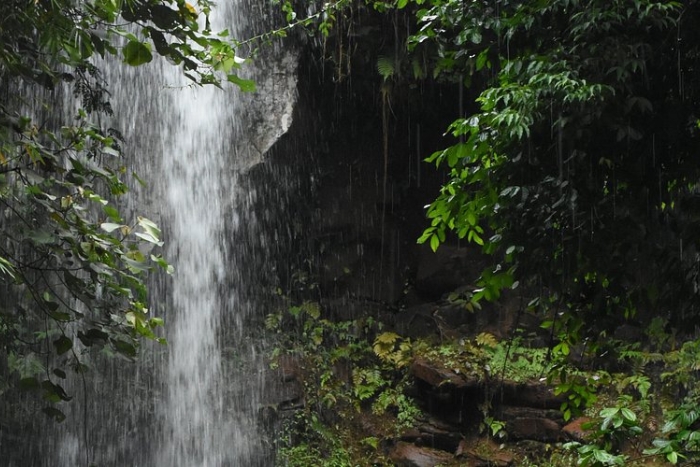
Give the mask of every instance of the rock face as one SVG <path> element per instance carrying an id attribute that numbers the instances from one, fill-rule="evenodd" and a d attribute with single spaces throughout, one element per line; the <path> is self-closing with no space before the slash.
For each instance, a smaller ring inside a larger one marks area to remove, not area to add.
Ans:
<path id="1" fill-rule="evenodd" d="M 297 68 L 299 61 L 299 54 L 293 48 L 277 54 L 265 62 L 264 72 L 252 69 L 251 78 L 256 84 L 256 92 L 251 95 L 243 95 L 239 97 L 244 101 L 243 106 L 245 110 L 242 120 L 247 128 L 241 133 L 247 137 L 246 143 L 240 145 L 240 153 L 235 156 L 243 167 L 251 167 L 262 162 L 267 152 L 289 129 L 292 123 L 294 110 L 297 100 Z"/>
<path id="2" fill-rule="evenodd" d="M 301 279 L 312 276 L 325 318 L 346 320 L 368 315 L 381 320 L 401 335 L 412 338 L 431 336 L 450 342 L 486 331 L 499 338 L 506 338 L 514 327 L 525 324 L 522 316 L 518 318 L 519 298 L 505 295 L 500 305 L 485 304 L 482 310 L 467 311 L 464 306 L 447 299 L 452 294 L 468 293 L 486 264 L 482 254 L 449 237 L 436 253 L 415 241 L 428 225 L 423 208 L 437 195 L 443 174 L 421 163 L 424 158 L 447 144 L 441 136 L 449 123 L 458 116 L 459 104 L 455 88 L 428 84 L 424 89 L 394 89 L 391 95 L 391 111 L 386 124 L 382 119 L 382 88 L 375 64 L 381 48 L 377 43 L 377 49 L 356 51 L 363 57 L 349 57 L 353 64 L 352 83 L 336 69 L 318 61 L 312 53 L 302 54 L 299 67 L 298 98 L 287 133 L 264 155 L 270 163 L 258 169 L 263 182 L 269 170 L 299 178 L 289 200 L 281 200 L 281 209 L 291 216 L 288 231 L 279 233 L 292 239 L 286 250 L 279 246 L 288 282 L 306 287 Z M 557 409 L 562 402 L 540 383 L 519 384 L 495 381 L 473 374 L 465 374 L 424 359 L 417 359 L 410 368 L 415 381 L 413 396 L 426 414 L 426 418 L 392 442 L 387 453 L 398 466 L 427 467 L 442 464 L 469 466 L 492 465 L 511 466 L 513 458 L 495 448 L 495 454 L 485 459 L 464 443 L 465 438 L 477 436 L 483 420 L 484 404 L 490 405 L 490 412 L 505 423 L 505 430 L 512 439 L 555 442 L 563 437 Z M 291 407 L 304 401 L 298 385 L 300 372 L 294 361 L 283 361 L 275 376 L 285 389 L 274 407 Z M 285 97 L 276 104 L 280 129 L 289 121 Z M 382 28 L 364 18 L 366 28 Z"/>
<path id="3" fill-rule="evenodd" d="M 403 442 L 398 442 L 391 451 L 389 457 L 397 466 L 404 467 L 434 467 L 451 460 L 451 456 L 445 452 L 429 448 L 416 446 L 416 445 Z"/>
<path id="4" fill-rule="evenodd" d="M 592 421 L 589 417 L 581 417 L 572 421 L 562 428 L 562 431 L 565 436 L 573 441 L 584 442 L 588 436 L 592 433 L 592 430 L 585 428 L 586 424 Z"/>
<path id="5" fill-rule="evenodd" d="M 479 406 L 487 402 L 496 418 L 505 422 L 506 433 L 513 440 L 529 440 L 545 442 L 557 442 L 565 437 L 562 428 L 563 421 L 560 413 L 557 409 L 563 401 L 562 396 L 555 396 L 549 387 L 540 382 L 518 383 L 482 380 L 475 376 L 462 375 L 419 357 L 411 367 L 411 372 L 418 382 L 420 398 L 429 413 L 454 425 L 455 431 L 465 435 L 481 424 L 483 416 Z"/>

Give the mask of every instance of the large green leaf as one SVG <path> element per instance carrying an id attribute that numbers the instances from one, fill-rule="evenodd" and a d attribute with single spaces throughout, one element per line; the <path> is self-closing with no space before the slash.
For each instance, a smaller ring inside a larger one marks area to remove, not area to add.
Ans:
<path id="1" fill-rule="evenodd" d="M 57 355 L 61 355 L 67 352 L 72 348 L 73 344 L 72 340 L 66 336 L 64 334 L 52 342 L 56 349 Z"/>
<path id="2" fill-rule="evenodd" d="M 124 62 L 132 66 L 138 66 L 150 62 L 153 58 L 149 45 L 132 39 L 123 49 Z"/>
<path id="3" fill-rule="evenodd" d="M 244 92 L 256 92 L 256 87 L 255 82 L 252 80 L 244 79 L 234 74 L 227 75 L 227 80 L 232 83 L 237 85 Z"/>

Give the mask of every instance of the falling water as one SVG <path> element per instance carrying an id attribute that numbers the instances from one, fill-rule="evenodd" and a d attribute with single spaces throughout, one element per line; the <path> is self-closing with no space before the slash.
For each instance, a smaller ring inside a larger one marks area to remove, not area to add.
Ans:
<path id="1" fill-rule="evenodd" d="M 179 312 L 170 319 L 167 403 L 165 407 L 165 427 L 161 466 L 222 466 L 226 453 L 221 449 L 228 439 L 235 442 L 237 438 L 222 428 L 223 406 L 222 400 L 221 361 L 217 331 L 223 305 L 219 290 L 226 276 L 226 248 L 223 228 L 225 213 L 221 195 L 235 196 L 235 190 L 225 189 L 224 183 L 231 180 L 227 135 L 231 134 L 225 107 L 234 107 L 212 89 L 181 92 L 171 110 L 177 117 L 163 136 L 164 148 L 163 181 L 167 183 L 163 206 L 169 217 L 169 229 L 172 235 L 166 255 L 176 261 L 177 269 L 171 307 Z"/>
<path id="2" fill-rule="evenodd" d="M 62 429 L 40 434 L 44 459 L 21 464 L 65 467 L 88 464 L 145 467 L 268 467 L 270 455 L 256 428 L 256 412 L 260 405 L 260 358 L 244 327 L 249 315 L 261 312 L 250 293 L 249 274 L 243 267 L 262 269 L 246 252 L 267 247 L 256 230 L 255 213 L 246 211 L 255 201 L 255 189 L 243 188 L 246 171 L 261 160 L 262 155 L 289 126 L 296 97 L 296 58 L 292 52 L 274 49 L 263 69 L 242 71 L 257 81 L 259 92 L 251 97 L 243 97 L 240 90 L 193 86 L 181 76 L 183 71 L 162 61 L 133 69 L 119 63 L 103 64 L 117 120 L 113 125 L 125 134 L 124 148 L 133 171 L 148 182 L 146 187 L 134 186 L 125 211 L 147 216 L 161 226 L 166 244 L 165 257 L 175 266 L 174 276 L 157 278 L 151 285 L 151 314 L 165 317 L 167 347 L 147 344 L 137 366 L 111 360 L 103 363 L 94 377 L 75 383 L 71 390 L 84 394 L 66 409 L 69 420 Z M 245 37 L 247 26 L 242 18 L 257 16 L 232 2 L 221 2 L 212 16 L 212 29 L 229 29 L 234 37 Z"/>
<path id="3" fill-rule="evenodd" d="M 160 155 L 148 154 L 140 158 L 149 162 L 135 165 L 138 172 L 146 173 L 155 184 L 148 195 L 157 199 L 150 208 L 156 210 L 167 236 L 166 257 L 175 263 L 175 273 L 171 283 L 161 287 L 170 296 L 165 311 L 169 352 L 161 382 L 163 402 L 156 411 L 158 434 L 152 464 L 165 467 L 261 466 L 264 448 L 258 441 L 254 419 L 259 404 L 255 370 L 259 365 L 253 348 L 245 345 L 242 327 L 251 308 L 243 293 L 247 285 L 240 265 L 236 264 L 235 243 L 248 242 L 255 225 L 255 218 L 242 212 L 255 194 L 241 188 L 239 181 L 242 172 L 258 161 L 267 148 L 288 127 L 294 89 L 293 76 L 273 83 L 262 80 L 262 76 L 279 75 L 268 70 L 255 76 L 272 107 L 260 110 L 255 99 L 244 99 L 236 88 L 225 91 L 209 86 L 205 88 L 189 87 L 180 70 L 166 66 L 147 78 L 149 89 L 159 89 L 160 96 L 147 106 L 146 114 L 161 121 L 161 131 L 155 146 Z M 245 31 L 240 25 L 241 11 L 230 3 L 222 2 L 213 19 L 214 28 L 231 30 L 239 38 Z M 237 364 L 254 371 L 233 373 L 222 359 L 223 348 L 234 349 Z M 289 55 L 275 57 L 281 66 L 292 67 Z M 150 173 L 153 155 L 159 159 L 158 173 Z M 146 138 L 136 121 L 134 128 L 139 140 Z M 246 222 L 243 228 L 238 224 L 245 214 Z M 221 329 L 224 318 L 229 328 Z"/>

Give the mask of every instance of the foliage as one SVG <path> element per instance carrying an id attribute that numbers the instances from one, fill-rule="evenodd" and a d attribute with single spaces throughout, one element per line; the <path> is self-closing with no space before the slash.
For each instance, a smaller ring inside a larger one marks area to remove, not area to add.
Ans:
<path id="1" fill-rule="evenodd" d="M 507 341 L 503 341 L 490 345 L 484 347 L 489 356 L 489 361 L 488 365 L 491 376 L 510 381 L 521 382 L 537 380 L 546 374 L 551 364 L 549 360 L 548 349 L 544 348 L 530 348 L 523 345 L 520 338 Z M 477 344 L 481 345 L 480 340 L 481 334 L 476 339 Z"/>
<path id="2" fill-rule="evenodd" d="M 523 297 L 532 298 L 527 310 L 539 314 L 550 337 L 550 351 L 536 358 L 546 360 L 548 380 L 567 401 L 561 407 L 565 420 L 595 409 L 600 418 L 595 443 L 581 447 L 582 463 L 615 465 L 631 462 L 619 447 L 639 434 L 640 419 L 663 403 L 654 397 L 668 396 L 675 403 L 663 407 L 667 419 L 674 416 L 680 400 L 697 394 L 697 339 L 678 345 L 698 322 L 698 179 L 697 138 L 698 40 L 696 29 L 700 8 L 696 2 L 638 0 L 632 1 L 527 0 L 523 1 L 400 0 L 396 2 L 356 2 L 351 8 L 370 7 L 395 19 L 408 14 L 410 35 L 391 56 L 383 50 L 372 62 L 384 91 L 401 80 L 420 85 L 425 81 L 456 84 L 469 99 L 445 133 L 446 146 L 426 158 L 447 176 L 436 199 L 427 207 L 428 226 L 419 240 L 435 250 L 443 243 L 464 239 L 492 256 L 492 263 L 484 270 L 473 291 L 451 296 L 471 312 L 484 300 L 497 300 L 505 289 L 520 287 Z M 449 343 L 424 353 L 421 342 L 411 342 L 412 352 L 424 354 L 457 371 L 474 372 L 464 361 L 489 361 L 479 345 Z M 648 452 L 674 462 L 694 452 L 694 427 L 677 422 Z M 500 343 L 492 351 L 500 367 L 526 373 L 535 362 Z M 648 341 L 622 347 L 613 334 L 621 324 L 646 327 Z M 377 343 L 377 354 L 400 359 L 398 337 L 387 332 Z M 622 376 L 606 371 L 586 371 L 604 357 L 632 373 Z M 611 385 L 620 393 L 613 406 L 603 406 Z M 395 30 L 396 41 L 402 41 L 404 31 Z"/>
<path id="3" fill-rule="evenodd" d="M 483 428 L 488 430 L 488 435 L 494 438 L 504 438 L 506 435 L 505 429 L 507 424 L 503 421 L 497 420 L 490 416 L 485 416 L 483 424 Z"/>
<path id="4" fill-rule="evenodd" d="M 447 169 L 451 177 L 427 211 L 431 224 L 419 240 L 437 248 L 450 231 L 500 257 L 496 266 L 486 270 L 482 276 L 486 299 L 498 298 L 498 290 L 512 286 L 516 273 L 542 288 L 556 291 L 570 314 L 631 318 L 648 300 L 647 289 L 670 294 L 663 283 L 632 284 L 639 274 L 624 265 L 632 265 L 640 254 L 676 256 L 677 245 L 665 244 L 657 251 L 639 251 L 638 245 L 669 228 L 641 213 L 654 209 L 660 214 L 666 196 L 683 196 L 679 191 L 651 193 L 643 200 L 631 193 L 646 189 L 651 176 L 663 181 L 669 174 L 663 168 L 679 162 L 671 152 L 661 166 L 662 151 L 655 152 L 656 161 L 645 160 L 645 171 L 638 171 L 640 160 L 632 156 L 635 150 L 646 158 L 655 137 L 653 110 L 661 108 L 668 94 L 661 96 L 642 84 L 657 67 L 650 64 L 656 54 L 664 54 L 658 43 L 648 42 L 675 27 L 680 5 L 674 2 L 608 2 L 590 5 L 575 1 L 539 2 L 498 2 L 498 6 L 481 2 L 433 1 L 416 13 L 421 30 L 408 40 L 410 48 L 434 58 L 432 75 L 454 80 L 461 75 L 477 94 L 478 111 L 451 124 L 447 132 L 459 142 L 430 156 L 427 160 Z"/>
<path id="5" fill-rule="evenodd" d="M 410 340 L 405 339 L 393 332 L 383 332 L 376 337 L 372 348 L 376 356 L 383 361 L 390 363 L 399 368 L 407 366 L 412 360 L 412 348 Z"/>
<path id="6" fill-rule="evenodd" d="M 481 280 L 485 299 L 498 299 L 499 290 L 514 285 L 516 274 L 532 285 L 556 292 L 568 315 L 595 316 L 600 327 L 634 317 L 640 309 L 690 317 L 695 306 L 692 282 L 672 280 L 679 274 L 691 275 L 693 266 L 678 250 L 679 242 L 690 248 L 693 241 L 663 219 L 685 217 L 678 203 L 693 191 L 692 144 L 670 141 L 661 148 L 660 139 L 666 137 L 656 123 L 668 106 L 692 112 L 687 96 L 676 97 L 678 90 L 666 74 L 673 64 L 665 60 L 674 43 L 682 5 L 676 2 L 580 2 L 576 1 L 472 3 L 438 0 L 419 3 L 416 15 L 420 30 L 407 41 L 413 53 L 428 56 L 435 78 L 462 80 L 478 95 L 474 114 L 453 122 L 446 133 L 458 142 L 427 158 L 451 175 L 426 213 L 431 223 L 419 240 L 437 248 L 452 232 L 494 255 L 495 266 L 485 270 Z M 664 270 L 643 277 L 635 265 L 642 258 L 663 259 Z M 687 126 L 683 142 L 690 142 L 696 131 Z M 695 7 L 688 7 L 684 14 L 695 14 Z M 588 324 L 577 331 L 590 333 Z M 691 62 L 695 55 L 678 58 Z"/>
<path id="7" fill-rule="evenodd" d="M 339 14 L 341 19 L 345 9 L 351 6 L 352 1 L 346 0 L 337 0 L 333 2 L 324 2 L 309 9 L 309 4 L 302 4 L 288 0 L 274 0 L 273 3 L 279 6 L 287 21 L 287 25 L 272 31 L 267 32 L 258 37 L 252 39 L 255 40 L 264 40 L 271 36 L 286 37 L 288 31 L 296 29 L 302 29 L 312 36 L 319 33 L 325 40 L 336 25 Z M 305 10 L 306 16 L 300 15 L 296 11 L 300 9 Z"/>
<path id="8" fill-rule="evenodd" d="M 629 399 L 625 397 L 621 397 L 617 405 L 613 407 L 607 407 L 601 410 L 598 415 L 602 421 L 592 436 L 598 442 L 582 445 L 573 442 L 570 447 L 577 447 L 579 457 L 578 465 L 589 466 L 626 465 L 629 456 L 619 453 L 622 443 L 640 435 L 643 431 L 638 422 L 636 413 L 628 408 Z"/>
<path id="9" fill-rule="evenodd" d="M 182 68 L 183 73 L 197 85 L 233 82 L 244 90 L 253 90 L 253 84 L 234 74 L 244 60 L 235 54 L 236 43 L 225 31 L 214 33 L 209 28 L 210 1 L 199 1 L 196 7 L 182 0 L 94 0 L 89 2 L 64 0 L 7 1 L 0 22 L 0 80 L 7 91 L 0 106 L 0 210 L 3 238 L 0 248 L 0 285 L 5 299 L 0 307 L 0 343 L 4 356 L 0 362 L 0 391 L 23 389 L 38 390 L 49 404 L 72 399 L 62 386 L 70 371 L 80 376 L 90 370 L 89 353 L 98 350 L 134 359 L 142 338 L 163 342 L 156 332 L 163 320 L 149 315 L 145 276 L 152 271 L 173 269 L 156 251 L 162 244 L 160 229 L 150 219 L 136 215 L 124 217 L 115 200 L 127 191 L 127 167 L 122 157 L 121 132 L 103 124 L 101 116 L 112 113 L 107 87 L 98 68 L 101 59 L 122 61 L 127 66 L 141 66 L 153 60 L 154 52 Z M 81 108 L 72 115 L 58 105 L 70 87 Z M 61 421 L 65 415 L 53 404 L 43 409 L 51 418 Z"/>
<path id="10" fill-rule="evenodd" d="M 490 357 L 487 350 L 491 344 L 487 340 L 486 344 L 481 344 L 475 339 L 465 339 L 458 342 L 443 342 L 436 344 L 428 340 L 421 340 L 413 343 L 413 351 L 415 355 L 424 358 L 429 362 L 449 370 L 455 373 L 475 377 L 481 380 L 487 380 L 491 374 L 493 368 L 490 363 Z"/>
<path id="11" fill-rule="evenodd" d="M 266 328 L 276 333 L 277 345 L 272 353 L 273 365 L 285 356 L 291 356 L 302 363 L 305 405 L 285 427 L 286 434 L 278 452 L 279 460 L 287 465 L 308 465 L 309 459 L 317 459 L 312 465 L 338 466 L 357 465 L 369 454 L 380 466 L 383 457 L 378 447 L 378 438 L 362 428 L 360 420 L 370 412 L 378 421 L 378 430 L 385 436 L 393 436 L 399 431 L 410 426 L 421 412 L 406 392 L 409 381 L 406 367 L 412 358 L 412 347 L 410 342 L 393 333 L 380 332 L 383 326 L 369 317 L 357 320 L 336 322 L 323 317 L 323 311 L 317 302 L 306 301 L 267 316 Z M 343 423 L 337 422 L 329 411 L 342 417 Z"/>
<path id="12" fill-rule="evenodd" d="M 700 416 L 696 401 L 692 399 L 687 400 L 676 409 L 669 411 L 666 415 L 667 419 L 661 431 L 665 438 L 658 438 L 653 441 L 653 448 L 646 449 L 643 453 L 651 455 L 663 455 L 670 463 L 675 464 L 681 459 L 696 460 L 700 457 L 700 431 L 697 426 L 697 421 Z"/>
<path id="13" fill-rule="evenodd" d="M 346 467 L 354 465 L 350 454 L 342 444 L 342 440 L 320 420 L 316 414 L 297 413 L 291 424 L 286 427 L 287 436 L 292 436 L 289 432 L 293 430 L 306 432 L 304 442 L 295 443 L 290 439 L 282 439 L 282 446 L 278 452 L 278 456 L 285 461 L 283 465 L 291 467 L 305 467 L 311 465 L 322 467 Z"/>
<path id="14" fill-rule="evenodd" d="M 6 5 L 0 36 L 2 51 L 0 71 L 4 77 L 15 77 L 50 87 L 68 79 L 83 79 L 78 73 L 74 75 L 72 71 L 89 66 L 91 57 L 98 56 L 104 58 L 119 56 L 126 65 L 136 66 L 151 62 L 154 51 L 182 68 L 184 75 L 199 84 L 217 84 L 224 78 L 245 88 L 253 84 L 241 79 L 233 71 L 244 61 L 235 54 L 236 42 L 229 39 L 227 30 L 215 33 L 210 30 L 209 16 L 212 4 L 207 0 L 197 2 L 197 8 L 183 0 L 96 0 L 92 2 L 74 2 L 66 0 L 42 0 L 34 2 L 11 2 Z"/>

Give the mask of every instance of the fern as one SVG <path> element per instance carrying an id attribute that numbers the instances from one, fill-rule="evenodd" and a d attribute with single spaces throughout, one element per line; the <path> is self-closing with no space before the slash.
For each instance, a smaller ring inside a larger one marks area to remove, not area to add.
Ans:
<path id="1" fill-rule="evenodd" d="M 383 80 L 385 81 L 392 77 L 395 73 L 395 61 L 392 57 L 380 56 L 377 60 L 377 69 L 378 73 L 382 76 Z"/>
<path id="2" fill-rule="evenodd" d="M 482 332 L 476 336 L 476 342 L 478 346 L 485 347 L 494 348 L 499 344 L 496 338 L 493 334 L 486 332 Z"/>

